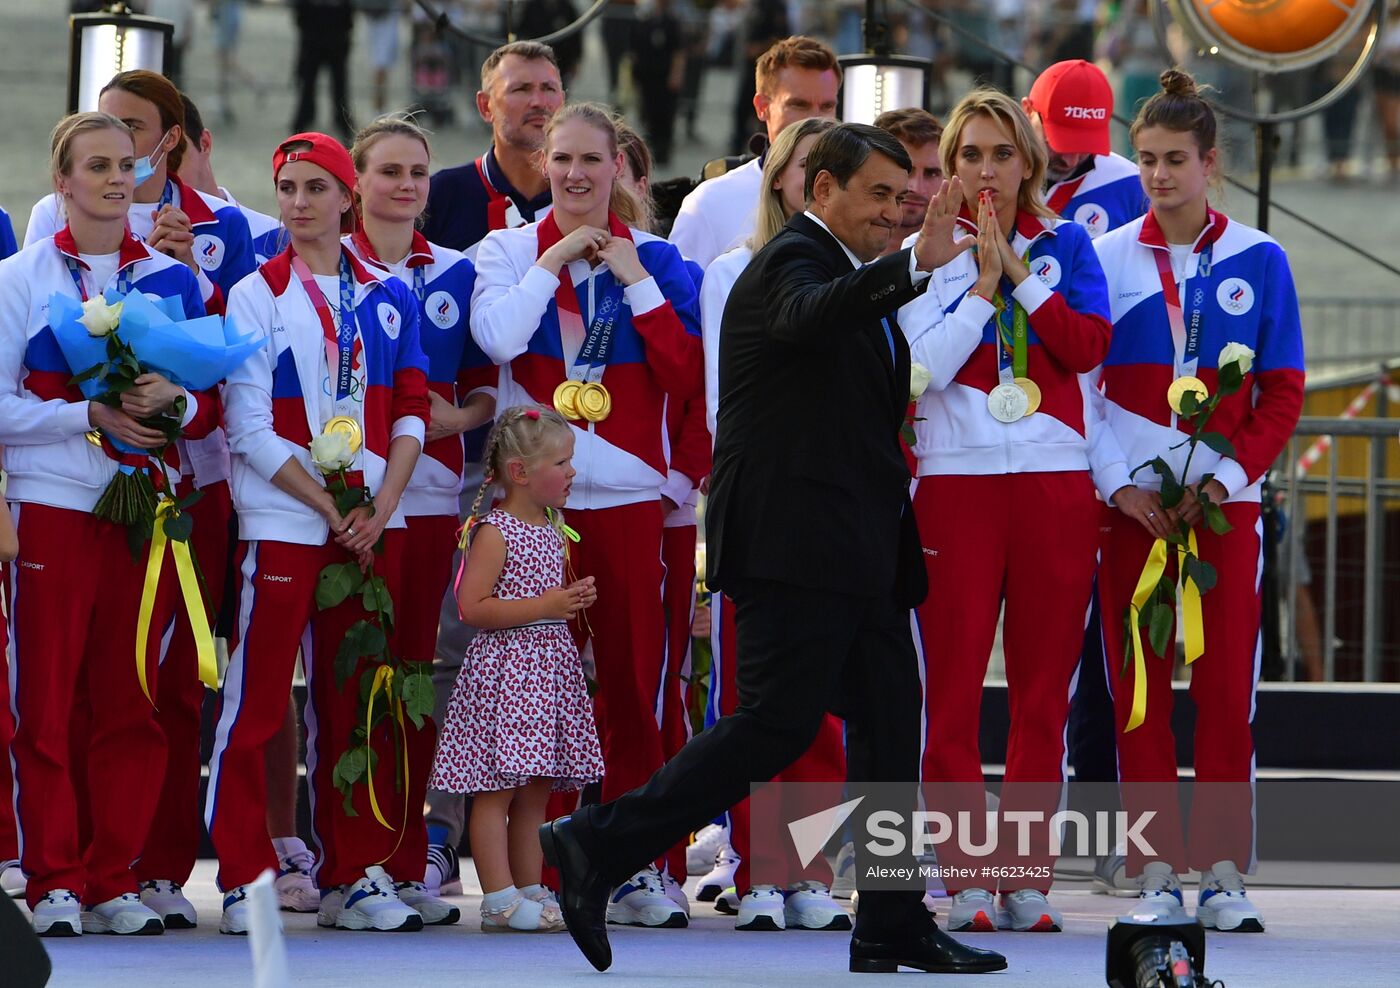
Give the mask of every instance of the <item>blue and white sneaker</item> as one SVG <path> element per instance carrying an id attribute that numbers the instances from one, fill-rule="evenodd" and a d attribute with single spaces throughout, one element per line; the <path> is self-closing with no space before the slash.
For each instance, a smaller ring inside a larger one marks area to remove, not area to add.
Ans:
<path id="1" fill-rule="evenodd" d="M 1247 897 L 1243 879 L 1232 861 L 1219 861 L 1201 875 L 1196 917 L 1205 928 L 1229 932 L 1263 932 L 1265 928 L 1259 910 Z"/>
<path id="2" fill-rule="evenodd" d="M 46 893 L 34 908 L 32 919 L 34 929 L 37 935 L 48 937 L 76 937 L 81 935 L 83 931 L 79 899 L 72 891 L 65 889 L 56 889 Z"/>
<path id="3" fill-rule="evenodd" d="M 851 917 L 842 906 L 835 902 L 829 888 L 823 883 L 815 881 L 804 881 L 785 891 L 784 898 L 784 916 L 786 928 L 791 929 L 834 931 L 849 931 L 852 927 Z"/>
<path id="4" fill-rule="evenodd" d="M 660 874 L 654 866 L 647 866 L 614 891 L 607 908 L 606 918 L 608 923 L 619 925 L 642 926 L 653 928 L 683 928 L 688 926 L 688 916 L 666 893 Z"/>
<path id="5" fill-rule="evenodd" d="M 1166 922 L 1189 922 L 1189 917 L 1184 908 L 1182 891 L 1179 879 L 1169 863 L 1157 861 L 1146 863 L 1141 876 L 1137 880 L 1140 890 L 1138 898 L 1129 912 L 1128 916 L 1151 916 Z"/>
<path id="6" fill-rule="evenodd" d="M 739 931 L 752 932 L 766 932 L 781 931 L 786 928 L 786 913 L 783 894 L 777 887 L 770 885 L 757 885 L 750 888 L 738 902 L 735 930 Z"/>
<path id="7" fill-rule="evenodd" d="M 728 842 L 719 844 L 711 863 L 711 870 L 699 879 L 696 897 L 699 902 L 714 902 L 727 889 L 734 887 L 737 869 L 740 863 L 740 858 Z"/>
<path id="8" fill-rule="evenodd" d="M 1140 891 L 1137 882 L 1126 876 L 1126 857 L 1122 854 L 1117 853 L 1110 855 L 1095 858 L 1092 891 L 1097 894 L 1128 898 L 1137 897 Z"/>
<path id="9" fill-rule="evenodd" d="M 333 923 L 337 929 L 393 932 L 414 932 L 423 930 L 424 922 L 422 915 L 402 901 L 396 891 L 393 881 L 380 866 L 371 866 L 366 869 L 365 876 L 344 889 L 344 898 Z"/>
<path id="10" fill-rule="evenodd" d="M 140 901 L 157 914 L 161 919 L 166 929 L 194 929 L 197 925 L 197 912 L 188 898 L 183 895 L 182 884 L 171 880 L 148 880 L 140 884 Z"/>
<path id="11" fill-rule="evenodd" d="M 222 910 L 219 933 L 229 935 L 247 935 L 250 926 L 248 894 L 249 885 L 240 885 L 226 892 L 223 899 Z"/>
<path id="12" fill-rule="evenodd" d="M 660 872 L 663 889 L 667 897 L 684 912 L 687 917 L 692 914 L 688 897 L 682 885 L 670 875 L 669 869 Z"/>
<path id="13" fill-rule="evenodd" d="M 432 894 L 422 882 L 396 882 L 394 888 L 402 902 L 419 913 L 425 926 L 453 925 L 459 922 L 461 914 L 459 908 Z"/>
<path id="14" fill-rule="evenodd" d="M 138 893 L 131 892 L 120 895 L 81 912 L 81 925 L 84 933 L 93 933 L 146 936 L 163 934 L 165 928 L 160 916 L 142 903 Z"/>

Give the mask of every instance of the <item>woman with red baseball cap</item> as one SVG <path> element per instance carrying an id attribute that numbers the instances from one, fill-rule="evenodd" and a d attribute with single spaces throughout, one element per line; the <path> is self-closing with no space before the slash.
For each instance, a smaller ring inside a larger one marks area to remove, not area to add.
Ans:
<path id="1" fill-rule="evenodd" d="M 418 930 L 423 917 L 399 898 L 393 879 L 378 863 L 389 859 L 403 826 L 397 799 L 383 801 L 390 827 L 381 826 L 360 790 L 345 798 L 335 791 L 333 770 L 357 726 L 362 658 L 348 677 L 336 678 L 336 656 L 349 626 L 364 614 L 358 593 L 323 611 L 316 606 L 318 577 L 329 563 L 375 565 L 395 594 L 404 527 L 399 501 L 420 454 L 428 417 L 426 361 L 420 346 L 418 305 L 406 285 L 342 247 L 341 235 L 354 229 L 355 168 L 344 146 L 322 133 L 302 133 L 281 142 L 272 159 L 280 216 L 290 238 L 288 248 L 234 287 L 227 316 L 241 331 L 265 335 L 269 344 L 230 376 L 225 387 L 233 498 L 241 522 L 238 561 L 242 579 L 210 770 L 205 820 L 219 857 L 219 885 L 225 893 L 221 933 L 247 932 L 246 886 L 278 860 L 266 833 L 264 748 L 280 727 L 299 647 L 308 684 L 307 755 L 314 835 L 322 855 L 312 874 L 323 893 L 319 925 L 358 930 Z M 346 470 L 349 486 L 367 486 L 375 502 L 342 515 L 321 474 L 335 464 Z M 332 463 L 312 461 L 312 440 L 339 432 L 346 440 Z M 395 758 L 381 753 L 374 775 L 379 792 L 394 793 Z M 367 740 L 378 753 L 394 751 L 386 722 Z"/>

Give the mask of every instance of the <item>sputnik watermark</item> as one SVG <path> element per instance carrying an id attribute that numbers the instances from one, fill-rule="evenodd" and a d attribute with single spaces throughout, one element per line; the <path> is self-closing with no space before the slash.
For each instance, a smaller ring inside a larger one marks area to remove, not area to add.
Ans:
<path id="1" fill-rule="evenodd" d="M 1126 812 L 1097 811 L 1091 815 L 1075 810 L 1058 811 L 1048 816 L 1040 811 L 985 811 L 985 837 L 975 840 L 971 812 L 961 811 L 953 815 L 939 811 L 916 811 L 908 815 L 890 810 L 876 810 L 864 820 L 870 839 L 864 846 L 872 855 L 893 857 L 911 853 L 917 856 L 930 852 L 954 838 L 959 852 L 968 857 L 985 857 L 1008 851 L 1000 843 L 1009 826 L 1015 829 L 1014 854 L 1024 857 L 1031 854 L 1032 827 L 1045 826 L 1049 836 L 1049 855 L 1058 856 L 1065 852 L 1065 832 L 1072 825 L 1076 834 L 1072 852 L 1081 857 L 1110 855 L 1116 847 L 1132 847 L 1150 859 L 1157 854 L 1142 832 L 1156 815 L 1156 811 L 1145 811 L 1131 816 Z M 912 849 L 906 833 L 912 833 Z"/>

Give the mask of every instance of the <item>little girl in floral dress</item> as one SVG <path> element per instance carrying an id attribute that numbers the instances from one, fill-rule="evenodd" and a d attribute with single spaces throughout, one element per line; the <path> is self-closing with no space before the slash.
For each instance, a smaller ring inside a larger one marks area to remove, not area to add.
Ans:
<path id="1" fill-rule="evenodd" d="M 558 932 L 564 928 L 557 901 L 539 880 L 543 856 L 534 834 L 545 821 L 550 791 L 574 791 L 602 777 L 602 756 L 581 662 L 567 623 L 596 601 L 593 577 L 568 582 L 566 529 L 560 512 L 570 493 L 574 441 L 570 425 L 552 409 L 532 405 L 507 408 L 494 427 L 485 446 L 486 478 L 469 517 L 474 518 L 488 489 L 499 483 L 506 497 L 468 532 L 469 545 L 456 593 L 462 620 L 480 630 L 470 643 L 442 728 L 430 786 L 436 790 L 474 794 L 468 834 L 484 896 L 481 909 L 483 932 Z"/>

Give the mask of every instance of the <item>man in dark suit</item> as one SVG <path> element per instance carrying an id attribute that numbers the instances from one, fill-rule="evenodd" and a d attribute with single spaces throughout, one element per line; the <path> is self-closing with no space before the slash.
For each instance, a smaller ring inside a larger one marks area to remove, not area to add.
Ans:
<path id="1" fill-rule="evenodd" d="M 912 164 L 896 138 L 872 127 L 847 123 L 823 134 L 808 153 L 805 182 L 806 209 L 755 256 L 732 290 L 723 318 L 717 439 L 707 513 L 708 583 L 734 599 L 738 636 L 738 709 L 687 745 L 646 784 L 608 804 L 589 806 L 540 829 L 546 857 L 561 872 L 561 905 L 571 933 L 586 957 L 601 971 L 612 962 L 603 919 L 610 887 L 749 793 L 750 782 L 769 780 L 807 749 L 828 709 L 846 718 L 851 780 L 907 783 L 910 810 L 918 777 L 920 681 L 907 613 L 928 590 L 898 436 L 908 400 L 910 354 L 893 314 L 922 290 L 930 272 L 971 246 L 972 238 L 952 236 L 961 190 L 956 183 L 933 200 L 916 245 L 879 259 L 896 224 Z M 862 890 L 851 945 L 851 971 L 880 972 L 903 966 L 948 973 L 981 973 L 1005 968 L 1001 955 L 964 946 L 939 931 L 922 903 L 921 886 L 898 891 Z"/>

